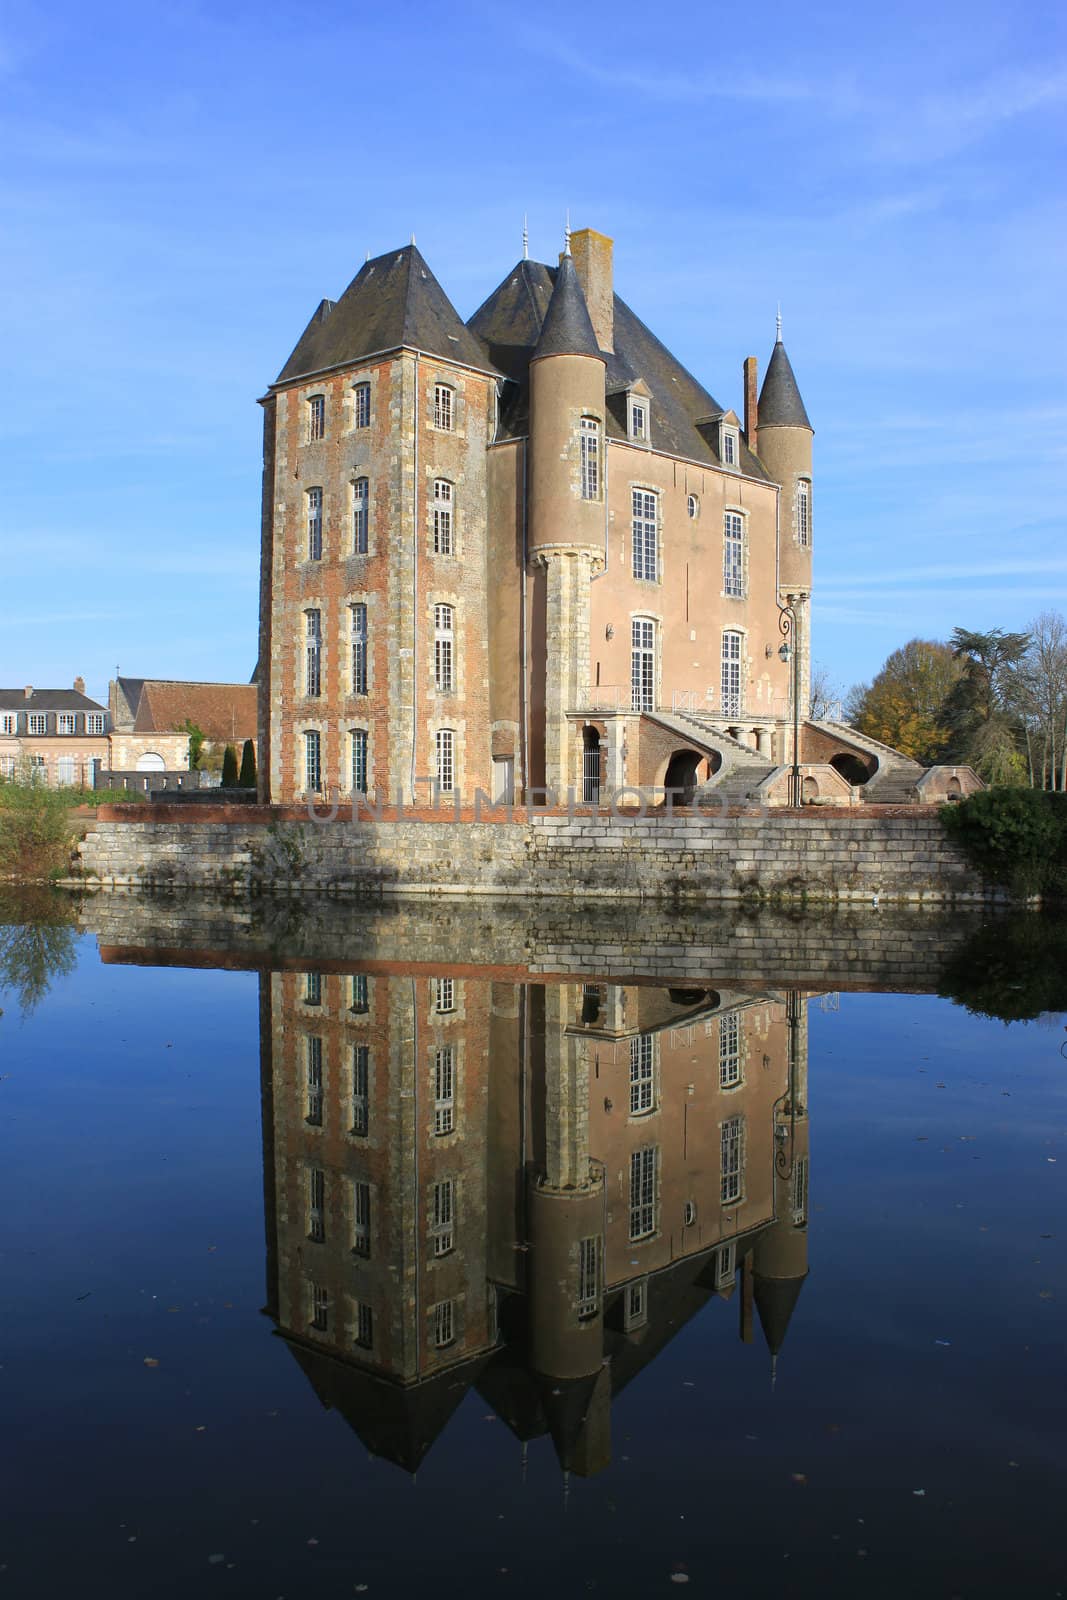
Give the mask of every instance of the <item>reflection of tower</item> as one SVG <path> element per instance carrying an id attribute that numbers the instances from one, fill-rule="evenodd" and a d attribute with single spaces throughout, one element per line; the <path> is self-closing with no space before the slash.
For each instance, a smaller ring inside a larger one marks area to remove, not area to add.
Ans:
<path id="1" fill-rule="evenodd" d="M 809 1139 L 807 1096 L 808 1061 L 807 1014 L 803 996 L 791 990 L 786 1005 L 788 1077 L 785 1093 L 776 1107 L 775 1136 L 774 1222 L 757 1241 L 753 1254 L 753 1288 L 756 1307 L 771 1356 L 773 1385 L 776 1375 L 777 1359 L 809 1268 L 807 1242 Z"/>

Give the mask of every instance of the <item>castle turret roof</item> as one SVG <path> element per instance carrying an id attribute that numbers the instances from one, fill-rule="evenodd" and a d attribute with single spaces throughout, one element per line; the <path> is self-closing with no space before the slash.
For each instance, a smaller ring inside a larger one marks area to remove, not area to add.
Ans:
<path id="1" fill-rule="evenodd" d="M 798 426 L 813 431 L 784 345 L 780 337 L 775 344 L 758 401 L 757 414 L 759 427 L 778 426 Z"/>
<path id="2" fill-rule="evenodd" d="M 534 354 L 534 359 L 552 355 L 571 354 L 599 357 L 600 353 L 582 288 L 572 259 L 569 254 L 562 258 Z"/>

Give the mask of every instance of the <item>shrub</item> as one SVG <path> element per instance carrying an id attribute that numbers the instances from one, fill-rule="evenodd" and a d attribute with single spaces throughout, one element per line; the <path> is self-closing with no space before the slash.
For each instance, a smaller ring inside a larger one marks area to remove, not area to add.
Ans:
<path id="1" fill-rule="evenodd" d="M 71 829 L 69 817 L 71 801 L 67 792 L 61 789 L 50 789 L 42 785 L 0 781 L 0 875 L 28 878 L 41 878 L 59 875 L 68 866 L 71 846 Z"/>
<path id="2" fill-rule="evenodd" d="M 238 767 L 236 751 L 232 744 L 226 744 L 223 758 L 221 782 L 223 788 L 229 788 L 238 786 Z"/>
<path id="3" fill-rule="evenodd" d="M 971 796 L 959 804 L 941 808 L 943 824 L 985 878 L 1022 894 L 1061 898 L 1067 893 L 1067 797 L 1061 794 L 1018 788 L 993 788 Z"/>
<path id="4" fill-rule="evenodd" d="M 243 746 L 240 773 L 238 782 L 240 787 L 255 789 L 257 781 L 257 777 L 254 744 L 251 739 L 245 739 Z"/>
<path id="5" fill-rule="evenodd" d="M 938 992 L 975 1014 L 1011 1021 L 1026 1021 L 1067 1009 L 1067 929 L 1062 918 L 1034 912 L 1020 912 L 983 926 L 958 950 L 950 956 L 939 979 Z"/>

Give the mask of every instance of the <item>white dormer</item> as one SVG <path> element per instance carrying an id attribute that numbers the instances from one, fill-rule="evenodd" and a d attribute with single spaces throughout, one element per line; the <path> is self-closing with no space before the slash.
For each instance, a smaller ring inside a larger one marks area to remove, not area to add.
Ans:
<path id="1" fill-rule="evenodd" d="M 651 422 L 650 393 L 643 381 L 639 380 L 627 390 L 627 436 L 632 442 L 648 446 L 651 441 Z"/>
<path id="2" fill-rule="evenodd" d="M 730 471 L 740 471 L 740 423 L 736 413 L 731 410 L 724 413 L 719 422 L 719 456 L 722 467 Z"/>

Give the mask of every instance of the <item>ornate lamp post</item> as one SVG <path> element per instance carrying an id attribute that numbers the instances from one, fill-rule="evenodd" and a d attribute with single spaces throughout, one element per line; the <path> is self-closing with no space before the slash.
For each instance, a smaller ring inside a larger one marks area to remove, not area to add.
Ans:
<path id="1" fill-rule="evenodd" d="M 798 642 L 798 616 L 792 596 L 785 606 L 779 605 L 779 627 L 784 641 L 778 650 L 779 658 L 785 663 L 792 662 L 791 687 L 793 730 L 792 759 L 789 792 L 790 806 L 800 807 L 802 802 L 802 785 L 799 756 L 800 664 L 800 656 Z"/>

